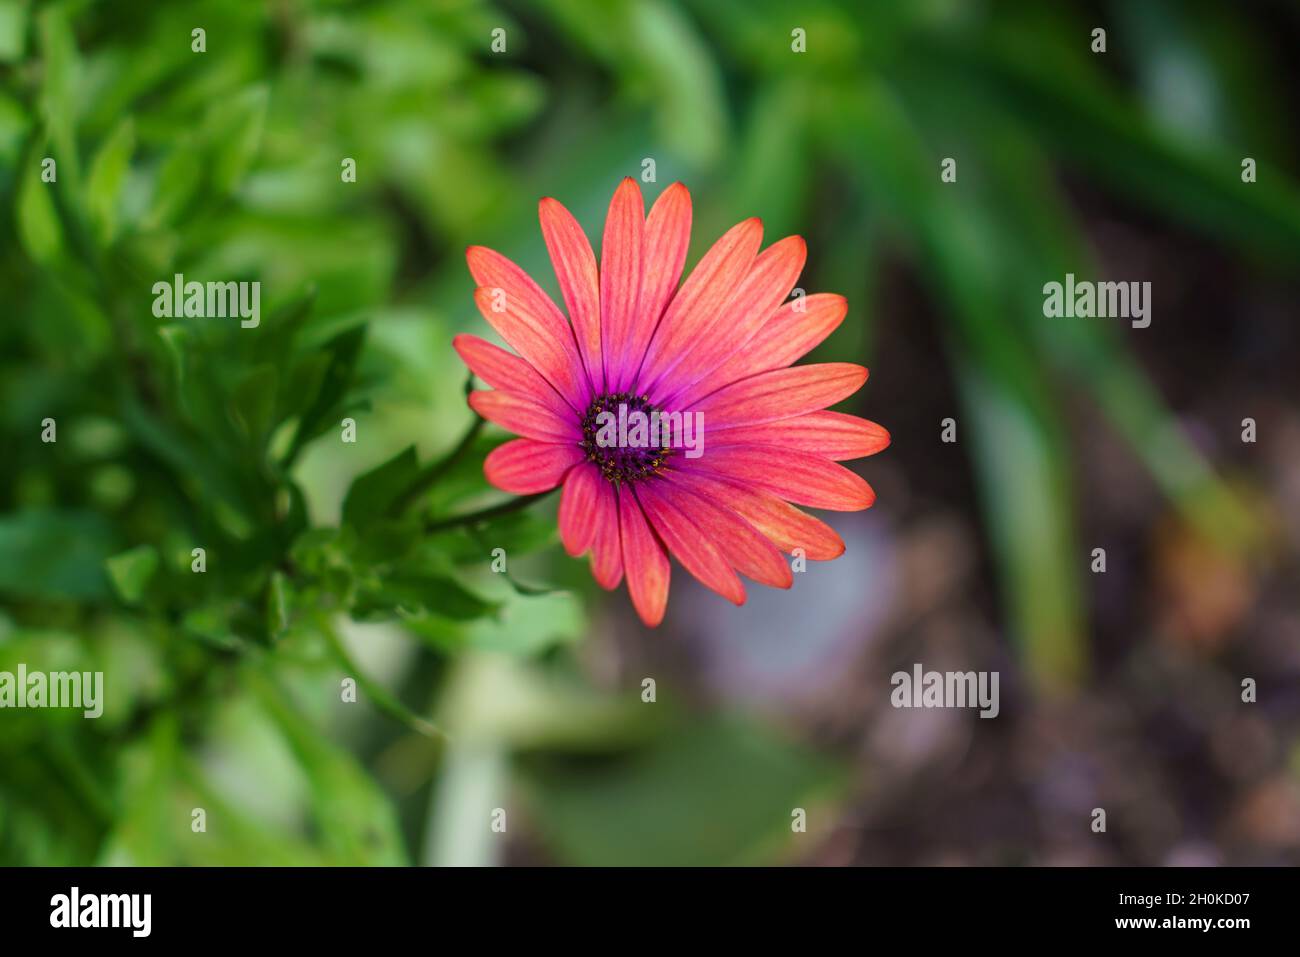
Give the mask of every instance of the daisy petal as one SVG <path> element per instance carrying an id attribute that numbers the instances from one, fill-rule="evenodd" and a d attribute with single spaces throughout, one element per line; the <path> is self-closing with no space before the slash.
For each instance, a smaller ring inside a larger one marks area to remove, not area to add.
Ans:
<path id="1" fill-rule="evenodd" d="M 618 494 L 620 527 L 624 566 L 626 570 L 629 593 L 639 617 L 648 627 L 655 627 L 662 621 L 668 596 L 670 580 L 670 567 L 666 553 L 654 536 L 630 487 L 626 487 Z"/>
<path id="2" fill-rule="evenodd" d="M 698 513 L 686 499 L 679 500 L 684 509 L 672 501 L 662 488 L 662 483 L 652 481 L 638 485 L 635 490 L 636 497 L 656 531 L 672 555 L 702 584 L 738 605 L 743 604 L 745 599 L 744 587 L 727 561 L 708 537 L 701 533 Z"/>
<path id="3" fill-rule="evenodd" d="M 503 290 L 509 297 L 521 303 L 523 309 L 535 316 L 551 330 L 557 339 L 563 338 L 562 331 L 571 339 L 572 335 L 563 314 L 551 299 L 523 268 L 495 250 L 480 246 L 469 246 L 466 251 L 467 263 L 477 286 Z"/>
<path id="4" fill-rule="evenodd" d="M 823 410 L 764 424 L 719 428 L 710 432 L 708 440 L 714 447 L 733 445 L 773 445 L 822 456 L 838 461 L 860 458 L 878 453 L 889 445 L 890 436 L 884 428 L 871 421 L 842 413 Z"/>
<path id="5" fill-rule="evenodd" d="M 773 446 L 732 446 L 708 449 L 702 457 L 688 461 L 690 468 L 739 481 L 763 489 L 794 503 L 816 508 L 840 511 L 855 511 L 871 507 L 875 497 L 873 490 L 861 477 L 826 458 Z"/>
<path id="6" fill-rule="evenodd" d="M 575 411 L 527 361 L 512 353 L 473 335 L 461 334 L 453 338 L 453 346 L 471 371 L 491 387 L 532 397 L 562 417 L 569 417 Z"/>
<path id="7" fill-rule="evenodd" d="M 484 462 L 484 473 L 490 483 L 501 490 L 515 494 L 530 494 L 548 491 L 558 485 L 567 471 L 584 457 L 576 444 L 556 444 L 521 438 L 506 442 L 489 453 Z"/>
<path id="8" fill-rule="evenodd" d="M 676 406 L 684 408 L 718 388 L 760 372 L 787 367 L 805 355 L 826 339 L 843 320 L 847 312 L 847 301 L 841 296 L 833 294 L 814 294 L 785 304 L 776 310 L 742 348 L 733 352 L 710 373 L 676 397 Z"/>
<path id="9" fill-rule="evenodd" d="M 572 214 L 559 201 L 548 197 L 539 202 L 539 217 L 543 235 L 572 324 L 576 340 L 590 381 L 596 385 L 603 381 L 599 276 L 595 257 L 586 235 Z"/>
<path id="10" fill-rule="evenodd" d="M 579 556 L 591 547 L 597 531 L 599 484 L 605 484 L 596 468 L 579 465 L 570 470 L 564 482 L 558 512 L 558 526 L 566 552 L 573 557 Z"/>
<path id="11" fill-rule="evenodd" d="M 693 349 L 680 357 L 663 372 L 659 383 L 644 383 L 641 390 L 649 393 L 659 406 L 677 407 L 672 396 L 706 376 L 739 347 L 750 340 L 792 289 L 806 261 L 806 245 L 802 237 L 792 236 L 777 242 L 761 253 L 723 311 L 713 317 L 711 325 L 701 332 L 701 337 Z"/>
<path id="12" fill-rule="evenodd" d="M 630 341 L 637 319 L 637 312 L 640 295 L 645 223 L 643 199 L 637 181 L 629 177 L 621 182 L 612 199 L 605 224 L 601 253 L 600 284 L 601 339 L 615 347 L 604 354 L 605 383 L 623 374 L 613 363 L 622 359 L 622 345 Z"/>
<path id="13" fill-rule="evenodd" d="M 706 429 L 714 429 L 761 424 L 820 410 L 855 393 L 868 378 L 868 369 L 851 363 L 825 363 L 781 369 L 757 374 L 722 388 L 697 402 L 693 409 L 702 414 Z"/>
<path id="14" fill-rule="evenodd" d="M 591 568 L 593 576 L 599 585 L 607 590 L 615 589 L 624 575 L 624 548 L 620 531 L 621 522 L 620 517 L 619 497 L 613 486 L 602 478 L 597 483 L 594 520 L 595 526 L 591 546 Z M 665 603 L 667 586 L 665 574 L 664 597 Z"/>
<path id="15" fill-rule="evenodd" d="M 748 522 L 726 506 L 726 496 L 715 498 L 689 491 L 673 480 L 656 484 L 656 489 L 683 513 L 688 515 L 703 537 L 713 542 L 725 559 L 740 573 L 760 583 L 774 587 L 789 588 L 792 584 L 792 572 L 775 545 Z"/>
<path id="16" fill-rule="evenodd" d="M 522 300 L 512 296 L 500 287 L 479 287 L 474 293 L 475 301 L 484 317 L 511 347 L 531 365 L 576 409 L 584 409 L 590 400 L 590 393 L 577 349 L 567 323 L 559 330 L 524 307 Z"/>
<path id="17" fill-rule="evenodd" d="M 636 382 L 640 391 L 639 383 L 655 383 L 669 367 L 698 344 L 700 333 L 725 309 L 752 266 L 762 240 L 762 224 L 757 218 L 751 218 L 736 225 L 721 237 L 699 262 L 669 304 L 650 342 Z"/>
<path id="18" fill-rule="evenodd" d="M 560 417 L 535 400 L 530 396 L 499 390 L 471 392 L 468 398 L 468 405 L 482 417 L 518 435 L 546 442 L 580 442 L 582 438 L 577 422 L 571 417 Z"/>
<path id="19" fill-rule="evenodd" d="M 609 362 L 611 374 L 610 390 L 616 392 L 629 390 L 651 339 L 669 301 L 677 289 L 688 250 L 692 217 L 691 198 L 684 184 L 674 183 L 663 191 L 652 207 L 646 220 L 640 297 L 636 317 L 626 342 L 612 349 L 617 358 Z"/>
<path id="20" fill-rule="evenodd" d="M 813 560 L 831 560 L 843 554 L 845 547 L 843 541 L 831 527 L 772 494 L 721 478 L 694 473 L 678 472 L 673 475 L 674 482 L 701 494 L 723 501 L 783 551 L 790 553 L 796 548 L 802 549 L 806 557 Z"/>

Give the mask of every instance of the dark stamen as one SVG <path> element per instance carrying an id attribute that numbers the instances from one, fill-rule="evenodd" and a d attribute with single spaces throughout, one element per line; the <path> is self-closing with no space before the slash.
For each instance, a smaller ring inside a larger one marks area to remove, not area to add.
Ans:
<path id="1" fill-rule="evenodd" d="M 595 398 L 581 419 L 582 440 L 580 444 L 587 459 L 598 467 L 605 479 L 613 483 L 632 483 L 660 474 L 672 450 L 664 444 L 658 446 L 626 447 L 616 444 L 602 445 L 596 440 L 602 423 L 597 420 L 602 412 L 611 413 L 617 429 L 620 406 L 626 406 L 628 418 L 635 412 L 641 412 L 651 421 L 657 410 L 649 403 L 648 396 L 626 392 L 599 395 Z M 661 432 L 658 437 L 661 443 L 667 443 L 669 437 Z"/>

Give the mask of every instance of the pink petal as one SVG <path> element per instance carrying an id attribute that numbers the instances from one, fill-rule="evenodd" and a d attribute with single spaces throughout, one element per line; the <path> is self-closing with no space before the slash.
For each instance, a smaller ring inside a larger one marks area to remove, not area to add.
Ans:
<path id="1" fill-rule="evenodd" d="M 876 498 L 871 488 L 860 476 L 826 458 L 773 446 L 731 446 L 707 449 L 701 458 L 684 461 L 683 469 L 698 470 L 758 487 L 797 504 L 838 511 L 855 511 L 870 507 Z"/>
<path id="2" fill-rule="evenodd" d="M 868 369 L 851 363 L 825 363 L 781 369 L 757 374 L 722 388 L 696 403 L 693 409 L 703 415 L 704 428 L 708 430 L 770 422 L 822 409 L 845 398 L 858 390 L 868 377 Z"/>
<path id="3" fill-rule="evenodd" d="M 640 297 L 645 223 L 643 199 L 637 182 L 629 177 L 624 179 L 614 193 L 606 219 L 602 244 L 600 274 L 601 341 L 610 345 L 605 355 L 605 382 L 621 377 L 623 369 L 614 365 L 623 359 L 623 350 L 634 334 Z"/>
<path id="4" fill-rule="evenodd" d="M 743 604 L 745 597 L 744 586 L 736 576 L 729 563 L 699 527 L 699 514 L 683 499 L 688 508 L 684 510 L 672 502 L 662 489 L 662 483 L 652 481 L 639 484 L 634 490 L 643 510 L 671 554 L 702 584 L 738 605 Z"/>
<path id="5" fill-rule="evenodd" d="M 661 623 L 666 607 L 670 581 L 670 567 L 666 553 L 654 536 L 630 487 L 624 487 L 618 495 L 620 526 L 624 566 L 626 570 L 629 593 L 638 615 L 647 626 L 654 627 Z"/>
<path id="6" fill-rule="evenodd" d="M 468 398 L 468 405 L 482 417 L 518 435 L 546 442 L 580 442 L 583 436 L 573 415 L 561 417 L 528 396 L 500 390 L 471 392 Z"/>
<path id="7" fill-rule="evenodd" d="M 610 390 L 617 392 L 630 389 L 647 347 L 669 301 L 677 289 L 688 250 L 692 217 L 691 199 L 687 188 L 679 182 L 671 185 L 660 194 L 646 220 L 640 299 L 635 320 L 625 342 L 613 348 L 617 359 L 610 361 L 611 376 Z"/>
<path id="8" fill-rule="evenodd" d="M 832 411 L 816 411 L 795 417 L 767 423 L 714 429 L 708 433 L 708 443 L 714 447 L 730 445 L 772 445 L 810 453 L 839 461 L 869 456 L 878 453 L 889 445 L 890 437 L 887 431 L 876 423 L 854 416 Z"/>
<path id="9" fill-rule="evenodd" d="M 491 387 L 532 397 L 562 417 L 572 417 L 577 410 L 568 404 L 540 374 L 524 359 L 476 336 L 461 333 L 453 338 L 453 346 L 471 371 Z"/>
<path id="10" fill-rule="evenodd" d="M 591 570 L 594 578 L 600 586 L 608 590 L 615 589 L 624 575 L 624 549 L 620 532 L 620 514 L 619 497 L 613 485 L 602 478 L 597 478 L 594 521 L 595 528 L 592 540 Z M 593 473 L 595 469 L 582 469 Z"/>
<path id="11" fill-rule="evenodd" d="M 575 409 L 585 409 L 591 400 L 585 372 L 567 322 L 558 330 L 552 321 L 542 319 L 524 307 L 522 300 L 499 287 L 480 287 L 475 292 L 475 301 L 484 317 L 511 347 L 533 366 Z"/>
<path id="12" fill-rule="evenodd" d="M 590 381 L 599 385 L 603 380 L 599 278 L 595 256 L 585 233 L 570 212 L 559 201 L 548 197 L 539 202 L 539 217 L 543 234 L 572 324 L 576 340 Z"/>
<path id="13" fill-rule="evenodd" d="M 689 490 L 671 479 L 655 484 L 655 490 L 691 519 L 701 536 L 712 542 L 726 561 L 740 573 L 760 583 L 774 587 L 789 588 L 792 583 L 792 571 L 774 544 L 728 506 L 725 499 L 720 500 Z"/>
<path id="14" fill-rule="evenodd" d="M 558 485 L 567 471 L 584 458 L 577 445 L 547 443 L 529 439 L 516 439 L 507 442 L 490 452 L 484 462 L 484 473 L 490 483 L 501 490 L 515 494 L 530 494 L 548 491 Z"/>
<path id="15" fill-rule="evenodd" d="M 781 551 L 791 552 L 796 548 L 803 549 L 805 557 L 814 560 L 832 560 L 844 553 L 844 544 L 836 532 L 824 523 L 771 494 L 758 489 L 750 488 L 731 480 L 681 470 L 672 474 L 673 482 L 725 504 L 744 518 L 757 530 L 772 541 Z"/>
<path id="16" fill-rule="evenodd" d="M 699 340 L 694 348 L 666 366 L 658 383 L 643 382 L 641 391 L 649 392 L 656 404 L 671 408 L 678 407 L 672 397 L 710 373 L 728 356 L 750 340 L 790 292 L 803 268 L 806 258 L 806 245 L 802 237 L 792 236 L 775 243 L 757 257 L 751 269 L 722 312 L 713 317 L 710 325 L 701 331 Z"/>
<path id="17" fill-rule="evenodd" d="M 736 225 L 721 237 L 700 261 L 670 302 L 652 338 L 636 382 L 641 392 L 640 383 L 655 383 L 677 359 L 698 345 L 701 332 L 709 326 L 714 318 L 723 312 L 751 267 L 762 241 L 762 224 L 757 218 L 751 218 Z"/>
<path id="18" fill-rule="evenodd" d="M 734 352 L 701 380 L 678 395 L 674 402 L 679 407 L 686 408 L 703 396 L 733 382 L 757 373 L 787 367 L 820 344 L 845 319 L 848 303 L 842 296 L 831 294 L 816 294 L 784 304 L 771 315 L 748 342 Z"/>
<path id="19" fill-rule="evenodd" d="M 598 484 L 606 484 L 596 468 L 582 464 L 570 470 L 564 482 L 558 512 L 558 524 L 562 541 L 567 553 L 573 557 L 579 556 L 591 547 L 597 533 L 599 494 Z"/>

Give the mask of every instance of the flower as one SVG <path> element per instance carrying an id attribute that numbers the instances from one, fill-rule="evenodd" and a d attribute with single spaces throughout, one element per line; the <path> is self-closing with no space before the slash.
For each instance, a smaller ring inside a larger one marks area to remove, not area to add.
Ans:
<path id="1" fill-rule="evenodd" d="M 519 436 L 489 453 L 483 467 L 490 484 L 514 494 L 541 493 L 563 485 L 557 520 L 565 549 L 574 557 L 590 551 L 593 577 L 608 590 L 625 578 L 635 610 L 647 625 L 656 626 L 665 614 L 672 556 L 704 585 L 739 605 L 746 594 L 738 573 L 765 585 L 789 588 L 793 577 L 782 551 L 821 561 L 839 557 L 845 546 L 833 529 L 795 506 L 845 511 L 869 508 L 876 497 L 867 482 L 837 462 L 875 454 L 889 444 L 888 432 L 874 422 L 825 409 L 859 390 L 869 370 L 847 362 L 793 366 L 837 327 L 848 311 L 845 298 L 828 293 L 788 298 L 804 265 L 807 247 L 800 236 L 786 237 L 760 252 L 762 224 L 751 217 L 724 233 L 680 286 L 691 226 L 691 196 L 680 182 L 665 189 L 647 215 L 637 181 L 627 178 L 616 189 L 605 223 L 600 265 L 575 218 L 554 198 L 540 200 L 539 220 L 569 318 L 522 268 L 489 248 L 471 246 L 466 253 L 480 312 L 515 353 L 471 335 L 458 335 L 453 345 L 472 372 L 493 389 L 470 393 L 469 404 L 478 414 Z M 680 414 L 704 425 L 698 457 L 664 439 L 670 428 L 647 444 L 609 443 L 621 406 L 623 416 Z"/>

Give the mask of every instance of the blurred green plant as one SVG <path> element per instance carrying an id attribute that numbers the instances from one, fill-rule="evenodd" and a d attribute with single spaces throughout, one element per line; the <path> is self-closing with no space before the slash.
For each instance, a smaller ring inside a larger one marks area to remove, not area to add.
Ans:
<path id="1" fill-rule="evenodd" d="M 553 521 L 493 500 L 480 472 L 483 456 L 496 443 L 466 411 L 450 338 L 470 302 L 445 250 L 526 207 L 500 146 L 540 115 L 545 87 L 530 71 L 484 55 L 491 28 L 514 22 L 483 6 L 405 2 L 270 9 L 231 2 L 114 9 L 82 2 L 33 3 L 0 2 L 0 195 L 4 207 L 1 274 L 11 317 L 0 332 L 0 421 L 12 451 L 0 483 L 0 667 L 102 669 L 109 699 L 101 721 L 68 720 L 64 713 L 7 712 L 0 742 L 0 861 L 8 863 L 313 863 L 493 862 L 501 850 L 466 834 L 488 834 L 488 811 L 516 788 L 503 776 L 485 794 L 463 755 L 485 753 L 501 768 L 515 755 L 702 747 L 682 723 L 667 700 L 652 710 L 581 686 L 572 659 L 547 654 L 588 629 L 582 601 L 548 570 L 557 552 Z M 254 331 L 231 321 L 156 318 L 151 287 L 176 275 L 263 283 L 263 318 Z M 673 71 L 673 45 L 691 30 L 662 7 L 638 23 L 658 36 L 628 68 L 680 91 L 667 118 L 692 107 L 690 83 Z M 758 768 L 794 793 L 825 788 L 825 767 L 815 762 Z M 784 829 L 784 811 L 730 829 L 737 858 Z M 720 146 L 714 117 L 704 114 L 680 142 L 704 160 Z M 495 546 L 509 550 L 509 574 L 486 573 Z M 344 678 L 354 680 L 364 718 L 347 701 Z M 600 63 L 618 65 L 622 51 L 592 48 Z M 766 732 L 743 722 L 737 732 L 767 741 Z M 714 762 L 726 757 L 727 739 L 714 736 Z M 194 28 L 205 29 L 205 51 L 191 49 Z M 354 184 L 340 175 L 346 158 L 359 170 Z"/>

